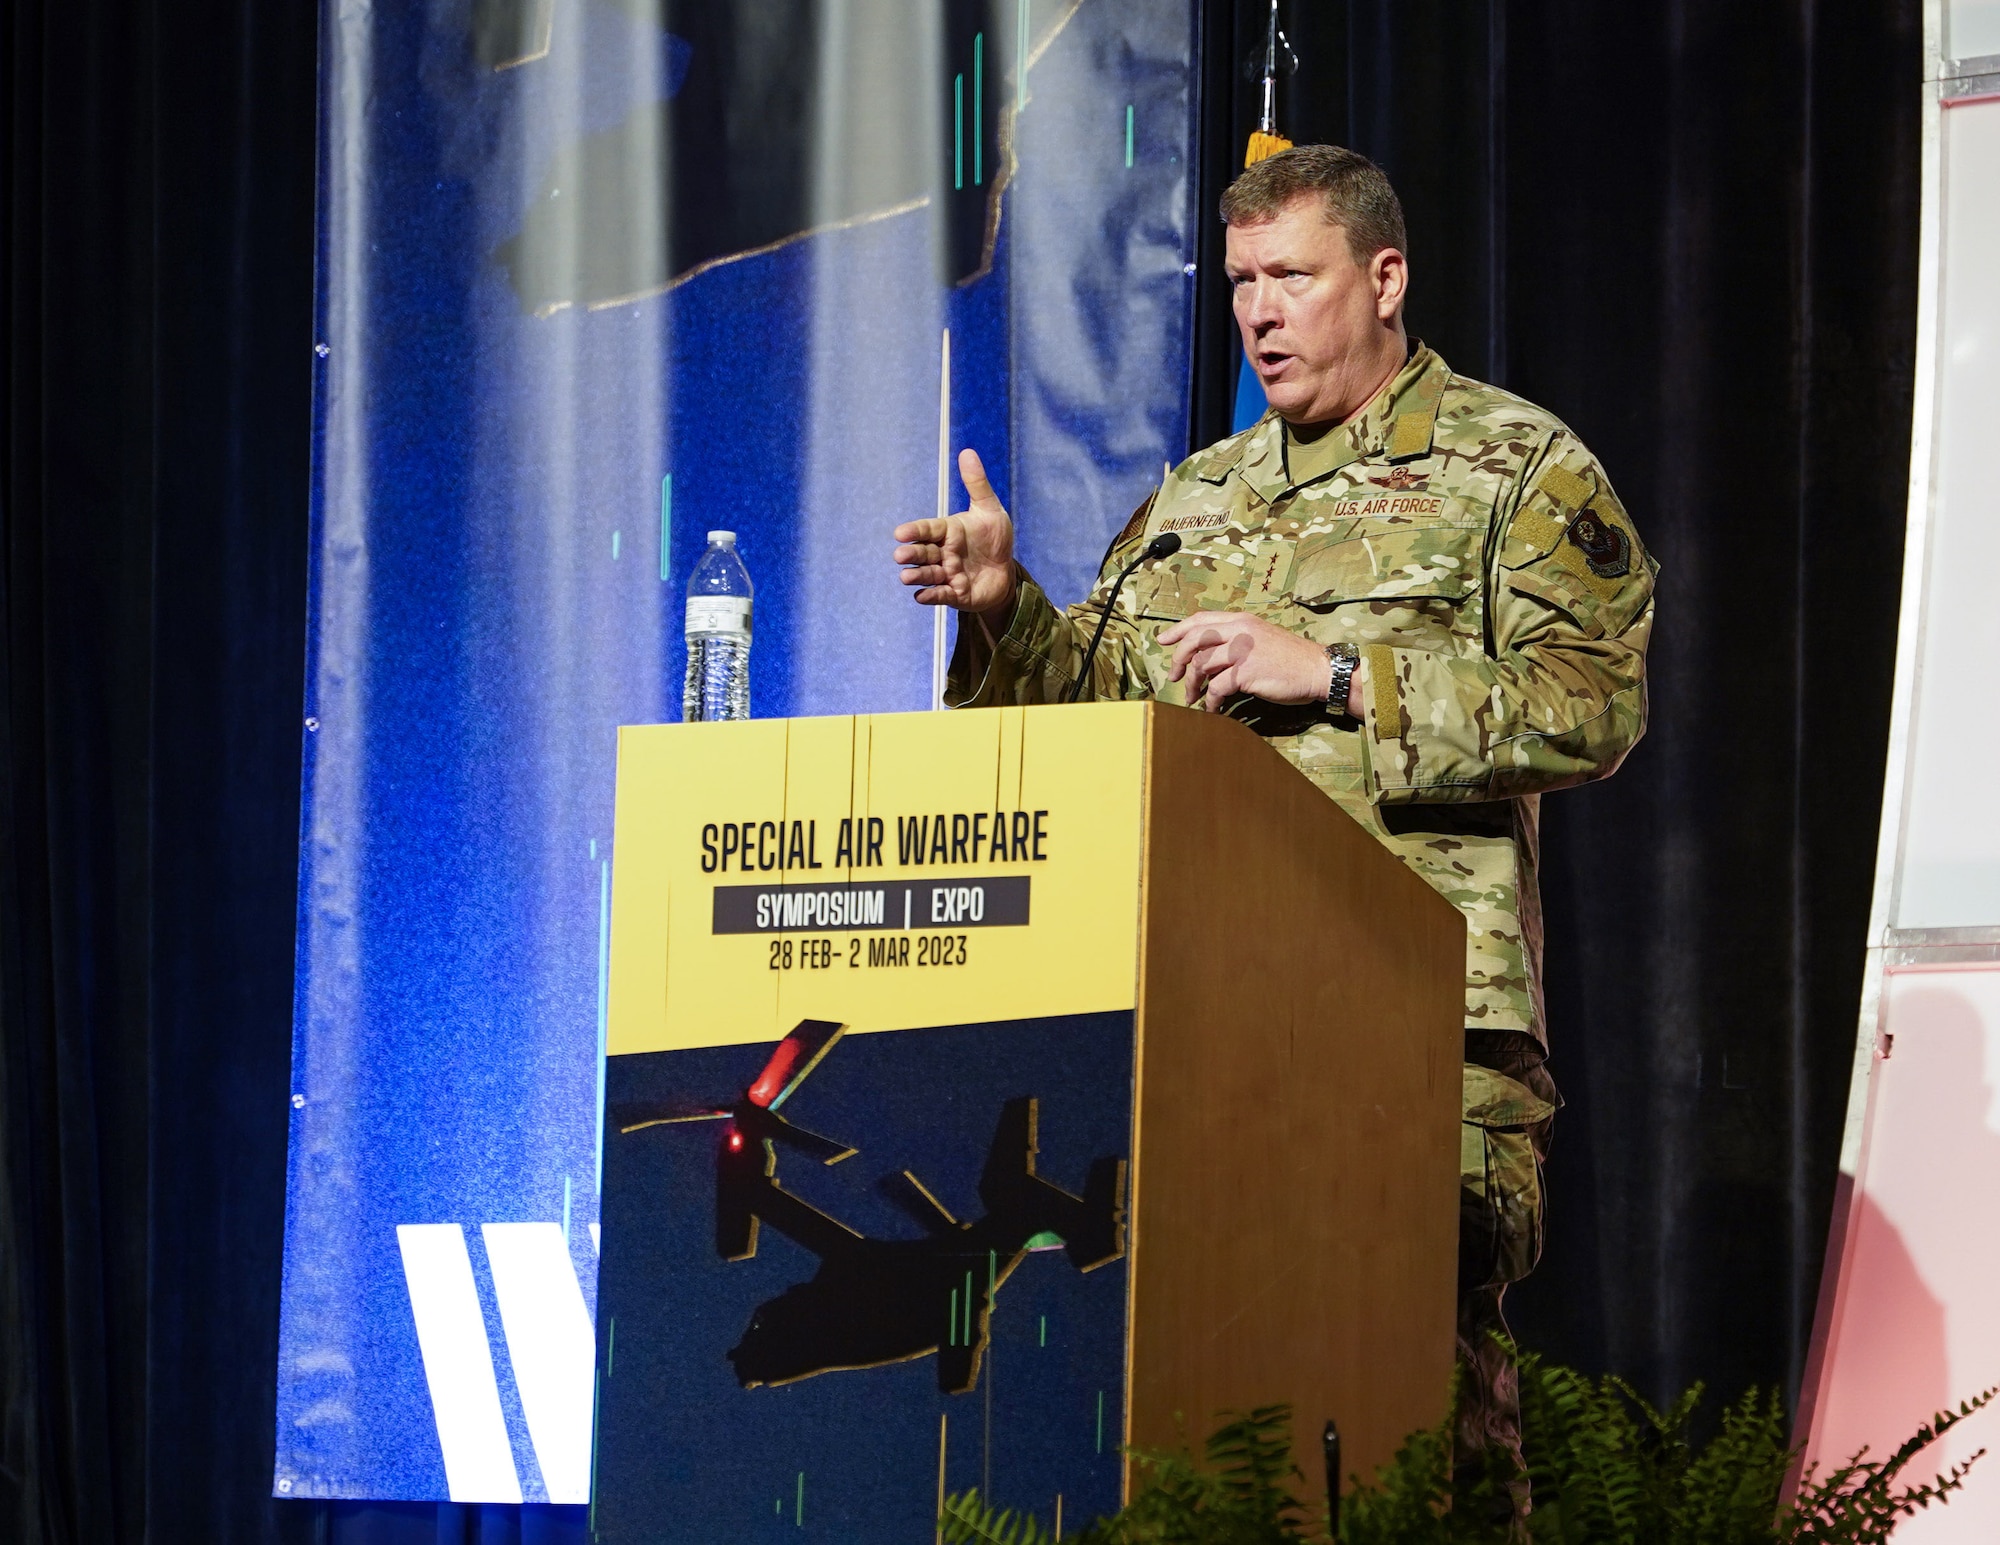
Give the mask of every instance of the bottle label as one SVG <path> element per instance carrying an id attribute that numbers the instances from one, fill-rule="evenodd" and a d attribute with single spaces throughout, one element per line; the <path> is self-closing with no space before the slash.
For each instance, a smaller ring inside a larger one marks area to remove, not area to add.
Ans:
<path id="1" fill-rule="evenodd" d="M 742 597 L 703 596 L 688 598 L 686 602 L 685 630 L 688 635 L 747 634 L 751 631 L 751 599 Z"/>

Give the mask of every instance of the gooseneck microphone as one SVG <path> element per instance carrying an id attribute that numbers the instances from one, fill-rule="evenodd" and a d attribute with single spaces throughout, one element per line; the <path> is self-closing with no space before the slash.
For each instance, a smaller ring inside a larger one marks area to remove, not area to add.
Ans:
<path id="1" fill-rule="evenodd" d="M 1089 673 L 1122 586 L 1143 563 L 1169 557 L 1183 546 L 1179 533 L 1164 532 L 1155 536 L 1139 554 L 1120 572 L 1107 598 L 1097 626 L 1082 662 L 1081 669 L 1064 702 L 1074 704 Z"/>

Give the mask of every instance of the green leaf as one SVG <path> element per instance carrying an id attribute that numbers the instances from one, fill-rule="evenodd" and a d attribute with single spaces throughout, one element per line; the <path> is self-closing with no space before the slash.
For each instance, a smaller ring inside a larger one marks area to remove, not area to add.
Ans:
<path id="1" fill-rule="evenodd" d="M 1948 1502 L 1979 1455 L 1919 1485 L 1902 1485 L 1901 1473 L 1938 1438 L 2000 1394 L 1990 1389 L 1924 1425 L 1883 1462 L 1859 1454 L 1824 1477 L 1808 1469 L 1789 1508 L 1778 1505 L 1784 1479 L 1795 1458 L 1778 1395 L 1751 1390 L 1723 1411 L 1717 1433 L 1697 1450 L 1690 1433 L 1703 1393 L 1698 1383 L 1661 1410 L 1617 1377 L 1594 1378 L 1510 1348 L 1519 1371 L 1524 1443 L 1534 1504 L 1523 1529 L 1512 1521 L 1509 1490 L 1519 1480 L 1505 1454 L 1490 1454 L 1483 1473 L 1452 1489 L 1457 1375 L 1447 1416 L 1438 1426 L 1414 1433 L 1370 1481 L 1352 1480 L 1339 1512 L 1338 1545 L 1818 1545 L 1887 1545 L 1895 1525 L 1918 1510 Z M 1131 1452 L 1138 1487 L 1125 1509 L 1069 1537 L 1077 1545 L 1297 1545 L 1326 1540 L 1323 1515 L 1310 1533 L 1294 1486 L 1301 1478 L 1292 1461 L 1290 1410 L 1276 1404 L 1225 1415 L 1198 1462 L 1188 1453 Z M 947 1499 L 939 1527 L 948 1545 L 1054 1545 L 1033 1515 L 994 1508 L 970 1490 Z"/>
<path id="2" fill-rule="evenodd" d="M 983 1503 L 977 1489 L 947 1497 L 939 1522 L 943 1539 L 950 1545 L 1054 1545 L 1054 1536 L 1044 1531 L 1031 1514 L 995 1510 Z"/>

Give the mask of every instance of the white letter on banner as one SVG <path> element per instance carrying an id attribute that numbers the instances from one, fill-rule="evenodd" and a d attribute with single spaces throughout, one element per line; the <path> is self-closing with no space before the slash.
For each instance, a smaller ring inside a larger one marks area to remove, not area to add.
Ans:
<path id="1" fill-rule="evenodd" d="M 520 1503 L 522 1497 L 501 1407 L 481 1308 L 462 1230 L 458 1224 L 398 1225 L 397 1235 L 445 1470 L 450 1501 Z"/>
<path id="2" fill-rule="evenodd" d="M 594 1333 L 560 1225 L 553 1223 L 488 1223 L 482 1229 L 516 1385 L 550 1503 L 588 1503 L 594 1367 Z"/>

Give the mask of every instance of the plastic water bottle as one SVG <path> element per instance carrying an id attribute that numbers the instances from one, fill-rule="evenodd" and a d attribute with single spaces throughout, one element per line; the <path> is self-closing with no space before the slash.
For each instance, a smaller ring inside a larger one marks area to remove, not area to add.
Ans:
<path id="1" fill-rule="evenodd" d="M 685 615 L 687 662 L 683 701 L 684 722 L 750 719 L 749 689 L 749 655 L 751 650 L 753 586 L 746 568 L 736 550 L 734 531 L 709 531 L 707 549 L 694 568 L 688 585 Z"/>

